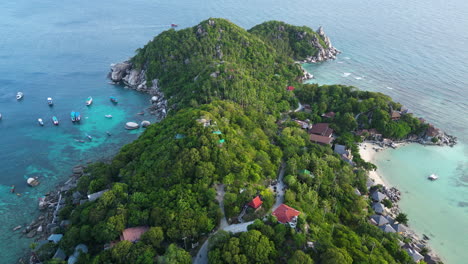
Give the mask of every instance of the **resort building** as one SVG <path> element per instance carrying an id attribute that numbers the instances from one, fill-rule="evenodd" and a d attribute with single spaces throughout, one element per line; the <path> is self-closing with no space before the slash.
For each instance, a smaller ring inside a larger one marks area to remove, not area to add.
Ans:
<path id="1" fill-rule="evenodd" d="M 336 114 L 334 113 L 336 112 L 328 112 L 323 114 L 320 116 L 327 118 L 334 118 Z"/>
<path id="2" fill-rule="evenodd" d="M 401 116 L 400 112 L 396 111 L 392 111 L 391 114 L 391 119 L 395 121 L 399 120 Z"/>
<path id="3" fill-rule="evenodd" d="M 383 231 L 387 233 L 396 233 L 395 229 L 391 226 L 391 225 L 387 224 L 383 226 L 379 226 L 379 228 Z"/>
<path id="4" fill-rule="evenodd" d="M 310 139 L 312 142 L 324 145 L 330 145 L 333 140 L 332 136 L 333 132 L 333 129 L 329 128 L 329 124 L 327 123 L 318 123 L 311 126 L 313 127 L 309 129 L 310 137 Z"/>
<path id="5" fill-rule="evenodd" d="M 346 146 L 338 144 L 335 144 L 334 151 L 336 153 L 344 160 L 350 164 L 353 165 L 352 158 L 353 160 L 353 157 L 350 150 L 345 148 L 347 147 Z"/>
<path id="6" fill-rule="evenodd" d="M 376 202 L 380 202 L 386 198 L 387 198 L 385 194 L 384 194 L 379 191 L 374 191 L 371 196 L 372 200 L 374 200 Z"/>
<path id="7" fill-rule="evenodd" d="M 138 242 L 143 234 L 149 230 L 149 228 L 147 227 L 141 226 L 139 227 L 134 227 L 123 230 L 121 237 L 120 235 L 120 240 L 122 241 L 124 240 L 129 241 L 133 243 Z"/>
<path id="8" fill-rule="evenodd" d="M 425 258 L 419 253 L 419 252 L 412 248 L 406 248 L 405 250 L 409 255 L 410 256 L 412 257 L 413 261 L 417 263 L 421 261 L 421 260 Z"/>
<path id="9" fill-rule="evenodd" d="M 379 202 L 378 203 L 374 203 L 372 206 L 372 208 L 375 212 L 377 214 L 381 215 L 385 213 L 385 208 L 383 204 Z"/>
<path id="10" fill-rule="evenodd" d="M 271 214 L 273 215 L 277 218 L 279 222 L 284 224 L 288 224 L 293 228 L 295 228 L 297 223 L 297 216 L 300 215 L 300 212 L 284 204 L 282 204 Z"/>
<path id="11" fill-rule="evenodd" d="M 371 224 L 373 224 L 377 226 L 383 226 L 389 223 L 388 219 L 381 215 L 372 215 L 370 219 Z"/>
<path id="12" fill-rule="evenodd" d="M 257 209 L 262 206 L 263 201 L 259 198 L 261 197 L 257 196 L 248 203 L 249 206 L 255 209 Z"/>

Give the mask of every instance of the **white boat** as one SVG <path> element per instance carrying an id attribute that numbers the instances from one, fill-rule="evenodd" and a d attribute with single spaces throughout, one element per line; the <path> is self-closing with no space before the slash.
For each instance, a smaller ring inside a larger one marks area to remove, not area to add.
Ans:
<path id="1" fill-rule="evenodd" d="M 94 99 L 90 96 L 89 96 L 86 101 L 86 105 L 88 106 L 92 104 L 93 100 Z"/>
<path id="2" fill-rule="evenodd" d="M 22 92 L 18 92 L 16 96 L 16 99 L 19 100 L 23 98 L 24 94 Z"/>
<path id="3" fill-rule="evenodd" d="M 48 105 L 51 106 L 53 105 L 53 101 L 51 97 L 48 97 L 47 100 Z"/>
<path id="4" fill-rule="evenodd" d="M 39 125 L 43 126 L 44 124 L 43 120 L 40 118 L 38 120 Z"/>
<path id="5" fill-rule="evenodd" d="M 0 121 L 2 118 L 2 114 L 0 112 Z"/>
<path id="6" fill-rule="evenodd" d="M 438 176 L 435 174 L 430 174 L 432 175 L 428 176 L 428 179 L 432 181 L 434 181 L 438 179 Z"/>
<path id="7" fill-rule="evenodd" d="M 110 119 L 111 117 L 112 119 L 112 115 L 108 114 L 110 115 L 105 115 L 105 117 Z"/>

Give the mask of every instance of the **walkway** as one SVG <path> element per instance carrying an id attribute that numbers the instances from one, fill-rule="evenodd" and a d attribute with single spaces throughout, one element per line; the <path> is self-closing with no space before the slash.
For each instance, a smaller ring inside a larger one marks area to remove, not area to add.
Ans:
<path id="1" fill-rule="evenodd" d="M 284 201 L 285 186 L 283 180 L 286 167 L 286 165 L 283 161 L 278 175 L 277 189 L 276 196 L 276 201 L 272 209 L 272 211 L 276 210 Z"/>

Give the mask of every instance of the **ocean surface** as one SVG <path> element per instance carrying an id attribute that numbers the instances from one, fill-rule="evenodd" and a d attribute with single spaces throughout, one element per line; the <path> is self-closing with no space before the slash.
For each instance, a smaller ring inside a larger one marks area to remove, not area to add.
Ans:
<path id="1" fill-rule="evenodd" d="M 305 67 L 316 76 L 315 83 L 342 83 L 388 94 L 411 109 L 416 114 L 459 138 L 461 144 L 454 148 L 422 148 L 410 146 L 381 154 L 399 166 L 386 170 L 385 163 L 377 162 L 383 175 L 393 184 L 402 189 L 412 187 L 403 197 L 401 206 L 408 214 L 412 226 L 420 232 L 431 233 L 433 248 L 442 254 L 447 263 L 463 263 L 468 256 L 468 251 L 459 250 L 467 247 L 468 233 L 463 226 L 468 224 L 466 203 L 468 199 L 467 153 L 468 111 L 467 52 L 468 1 L 414 0 L 353 1 L 339 0 L 320 1 L 316 0 L 257 0 L 154 1 L 146 0 L 83 1 L 20 0 L 0 2 L 0 112 L 3 116 L 0 126 L 0 242 L 0 263 L 13 263 L 32 242 L 12 230 L 13 226 L 29 224 L 37 214 L 37 199 L 58 183 L 67 179 L 72 165 L 112 156 L 122 145 L 135 139 L 141 131 L 127 132 L 122 127 L 126 121 L 138 121 L 151 117 L 134 115 L 148 106 L 148 96 L 107 84 L 106 76 L 110 63 L 122 61 L 133 55 L 136 48 L 140 47 L 174 23 L 182 28 L 192 26 L 209 17 L 224 17 L 246 28 L 268 20 L 282 20 L 292 24 L 305 25 L 315 28 L 322 25 L 336 47 L 343 52 L 337 60 Z M 73 110 L 82 112 L 83 120 L 81 125 L 70 124 L 69 113 Z M 42 184 L 34 189 L 26 187 L 25 180 L 31 176 L 39 176 Z M 430 184 L 420 178 L 435 170 L 442 179 Z M 96 100 L 89 109 L 83 103 L 90 94 Z M 92 142 L 79 143 L 74 139 L 85 139 L 86 133 L 94 137 Z M 50 119 L 55 114 L 61 122 L 58 127 L 51 126 Z M 121 100 L 115 107 L 107 99 L 112 94 Z M 14 97 L 19 90 L 25 93 L 24 99 L 18 103 Z M 11 195 L 8 190 L 14 184 L 21 196 Z M 54 98 L 55 107 L 48 107 L 45 100 L 50 96 Z M 45 127 L 39 127 L 36 120 L 41 117 L 46 121 Z M 420 210 L 429 207 L 431 212 L 429 216 Z M 104 114 L 113 114 L 112 120 L 105 119 Z M 108 138 L 104 131 L 110 131 L 114 134 Z M 440 226 L 457 230 L 452 232 Z M 429 159 L 423 164 L 422 158 Z"/>

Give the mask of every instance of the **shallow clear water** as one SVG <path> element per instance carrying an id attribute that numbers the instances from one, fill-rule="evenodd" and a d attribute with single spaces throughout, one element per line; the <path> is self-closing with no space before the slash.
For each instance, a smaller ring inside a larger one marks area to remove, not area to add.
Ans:
<path id="1" fill-rule="evenodd" d="M 430 238 L 429 244 L 450 263 L 466 263 L 466 249 L 468 245 L 468 186 L 467 182 L 468 172 L 468 162 L 464 152 L 465 146 L 459 145 L 453 148 L 430 147 L 417 144 L 411 144 L 394 150 L 390 149 L 377 153 L 374 161 L 378 167 L 378 173 L 384 175 L 386 181 L 392 186 L 396 186 L 402 193 L 402 199 L 399 204 L 402 210 L 408 214 L 410 226 L 420 234 L 427 234 Z M 426 178 L 434 172 L 440 177 L 435 181 L 430 181 Z"/>
<path id="2" fill-rule="evenodd" d="M 139 112 L 148 103 L 147 98 L 134 92 L 107 85 L 105 77 L 110 63 L 124 60 L 132 55 L 134 50 L 174 23 L 182 27 L 192 26 L 209 17 L 224 17 L 246 28 L 268 20 L 282 20 L 292 24 L 305 25 L 315 28 L 322 24 L 336 47 L 344 52 L 338 60 L 308 67 L 321 83 L 343 83 L 389 94 L 428 120 L 456 135 L 466 142 L 468 116 L 467 95 L 468 53 L 466 49 L 468 21 L 466 14 L 468 2 L 462 0 L 442 1 L 438 0 L 422 1 L 385 0 L 377 2 L 369 0 L 356 1 L 334 0 L 325 1 L 311 0 L 258 0 L 155 1 L 145 0 L 84 1 L 20 0 L 0 2 L 0 112 L 5 116 L 0 125 L 0 240 L 12 242 L 0 244 L 0 259 L 11 264 L 29 244 L 29 239 L 18 240 L 11 227 L 32 221 L 35 212 L 37 197 L 46 192 L 50 186 L 67 178 L 71 166 L 79 162 L 110 155 L 116 152 L 119 146 L 136 138 L 137 134 L 127 134 L 119 123 L 133 119 L 138 120 L 134 113 Z M 38 174 L 47 179 L 40 187 L 32 190 L 24 187 L 24 178 Z M 68 119 L 70 110 L 79 110 L 87 117 L 80 126 L 72 126 Z M 19 197 L 9 195 L 8 190 L 11 184 L 17 185 L 19 192 L 30 194 Z M 94 141 L 78 144 L 73 139 L 84 137 L 85 132 L 95 137 Z M 112 94 L 119 96 L 121 102 L 115 109 L 106 99 Z M 60 127 L 52 127 L 48 121 L 54 112 L 61 121 Z M 83 102 L 91 94 L 97 101 L 88 111 Z M 52 110 L 47 107 L 45 100 L 49 95 L 55 98 L 56 104 Z M 24 100 L 17 103 L 14 97 L 17 91 L 25 92 Z M 433 245 L 437 249 L 454 246 L 450 239 L 443 245 Z M 47 123 L 45 127 L 37 127 L 37 117 L 42 117 Z M 115 136 L 106 139 L 104 131 L 114 129 Z M 112 111 L 113 121 L 104 119 L 103 115 Z M 459 154 L 467 160 L 467 155 L 461 150 Z"/>

